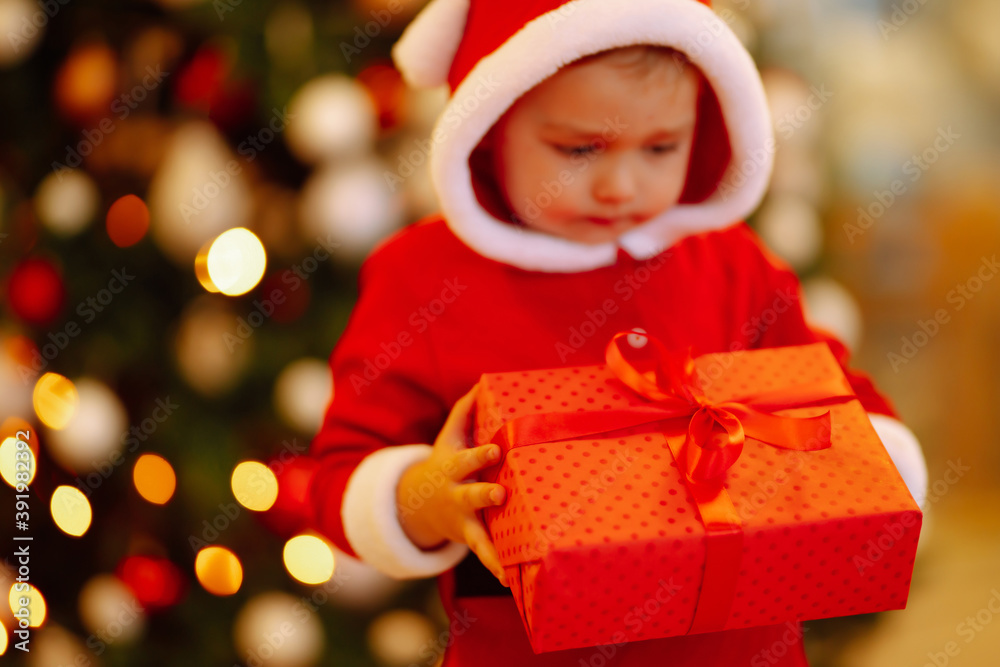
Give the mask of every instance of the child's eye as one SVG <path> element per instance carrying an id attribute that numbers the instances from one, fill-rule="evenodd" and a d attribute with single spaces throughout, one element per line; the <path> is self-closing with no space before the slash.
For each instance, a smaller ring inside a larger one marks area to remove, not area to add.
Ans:
<path id="1" fill-rule="evenodd" d="M 656 155 L 661 155 L 671 153 L 678 149 L 678 143 L 674 142 L 669 144 L 661 144 L 653 145 L 648 147 L 651 152 Z"/>
<path id="2" fill-rule="evenodd" d="M 561 152 L 567 155 L 575 156 L 578 155 L 585 155 L 597 150 L 596 146 L 589 144 L 588 145 L 570 146 L 557 145 L 556 148 Z"/>

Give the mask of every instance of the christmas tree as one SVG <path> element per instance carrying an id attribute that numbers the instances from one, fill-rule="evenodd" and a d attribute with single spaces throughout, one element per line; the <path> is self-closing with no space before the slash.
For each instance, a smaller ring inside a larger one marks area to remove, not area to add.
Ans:
<path id="1" fill-rule="evenodd" d="M 406 174 L 404 187 L 386 188 L 386 175 L 396 172 L 385 156 L 428 131 L 436 100 L 408 93 L 387 60 L 389 47 L 415 9 L 404 3 L 290 3 L 219 0 L 213 3 L 10 3 L 1 77 L 4 155 L 0 169 L 1 245 L 5 300 L 0 418 L 3 422 L 4 567 L 3 649 L 14 664 L 76 665 L 273 664 L 277 665 L 407 663 L 434 642 L 440 624 L 432 580 L 403 587 L 343 555 L 312 530 L 306 491 L 312 470 L 307 448 L 333 391 L 325 361 L 357 298 L 357 266 L 377 241 L 431 206 L 424 180 Z"/>

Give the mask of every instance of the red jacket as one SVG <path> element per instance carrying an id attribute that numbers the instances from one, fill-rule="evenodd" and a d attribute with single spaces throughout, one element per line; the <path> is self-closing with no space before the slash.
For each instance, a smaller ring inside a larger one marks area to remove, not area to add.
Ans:
<path id="1" fill-rule="evenodd" d="M 671 347 L 692 346 L 698 354 L 828 341 L 867 411 L 895 417 L 893 409 L 864 374 L 846 368 L 847 352 L 841 343 L 807 326 L 802 312 L 799 281 L 791 270 L 774 262 L 745 223 L 685 238 L 651 259 L 637 261 L 621 249 L 616 264 L 578 273 L 532 272 L 487 259 L 463 244 L 438 215 L 402 230 L 382 243 L 361 266 L 359 302 L 330 358 L 335 394 L 311 449 L 320 464 L 311 490 L 320 528 L 344 553 L 359 555 L 345 534 L 342 508 L 348 481 L 363 459 L 385 447 L 434 442 L 453 404 L 485 373 L 603 363 L 605 346 L 612 333 L 639 326 Z M 537 665 L 589 664 L 597 648 L 533 656 L 510 597 L 454 597 L 454 573 L 446 572 L 441 579 L 443 597 L 448 611 L 490 619 L 456 633 L 444 664 L 510 664 L 510 659 Z M 640 642 L 618 648 L 608 664 L 648 664 L 652 655 L 672 655 L 672 665 L 745 664 L 804 664 L 798 625 Z M 394 521 L 393 510 L 384 508 L 375 521 Z M 762 657 L 774 645 L 783 654 L 770 661 Z M 510 632 L 510 641 L 496 642 L 495 631 Z M 462 567 L 475 567 L 490 576 L 480 564 L 465 562 Z"/>

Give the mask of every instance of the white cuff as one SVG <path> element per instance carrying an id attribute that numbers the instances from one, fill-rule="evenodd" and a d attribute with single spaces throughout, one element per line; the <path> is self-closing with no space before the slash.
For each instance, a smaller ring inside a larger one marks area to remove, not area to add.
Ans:
<path id="1" fill-rule="evenodd" d="M 899 421 L 885 415 L 869 413 L 871 423 L 918 506 L 923 510 L 927 496 L 928 474 L 925 460 L 918 441 L 913 433 Z"/>
<path id="2" fill-rule="evenodd" d="M 398 579 L 409 579 L 435 576 L 453 567 L 467 555 L 469 548 L 465 544 L 454 542 L 434 551 L 426 551 L 419 548 L 407 537 L 400 524 L 397 513 L 397 487 L 403 472 L 413 464 L 429 457 L 432 447 L 426 444 L 383 447 L 364 458 L 349 478 L 344 494 L 341 513 L 345 534 L 350 545 L 362 561 L 389 576 Z"/>

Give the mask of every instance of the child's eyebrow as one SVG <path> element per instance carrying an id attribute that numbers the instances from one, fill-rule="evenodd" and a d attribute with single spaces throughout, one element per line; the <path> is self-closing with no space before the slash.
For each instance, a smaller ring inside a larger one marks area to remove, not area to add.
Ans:
<path id="1" fill-rule="evenodd" d="M 685 123 L 674 128 L 664 129 L 656 132 L 648 137 L 650 140 L 671 139 L 676 138 L 690 130 L 694 124 L 693 119 L 691 122 Z"/>
<path id="2" fill-rule="evenodd" d="M 575 136 L 588 138 L 595 137 L 614 138 L 605 136 L 611 128 L 605 127 L 594 129 L 574 126 L 570 123 L 558 121 L 548 121 L 542 123 L 542 130 L 553 130 Z M 648 136 L 646 140 L 653 141 L 676 138 L 687 132 L 694 124 L 694 119 L 672 128 L 663 128 Z"/>
<path id="3" fill-rule="evenodd" d="M 588 128 L 578 127 L 568 123 L 557 121 L 547 121 L 542 124 L 542 128 L 546 130 L 556 130 L 565 132 L 571 134 L 582 136 L 589 136 L 602 135 L 600 134 L 607 129 L 603 128 L 599 128 L 592 130 Z"/>

